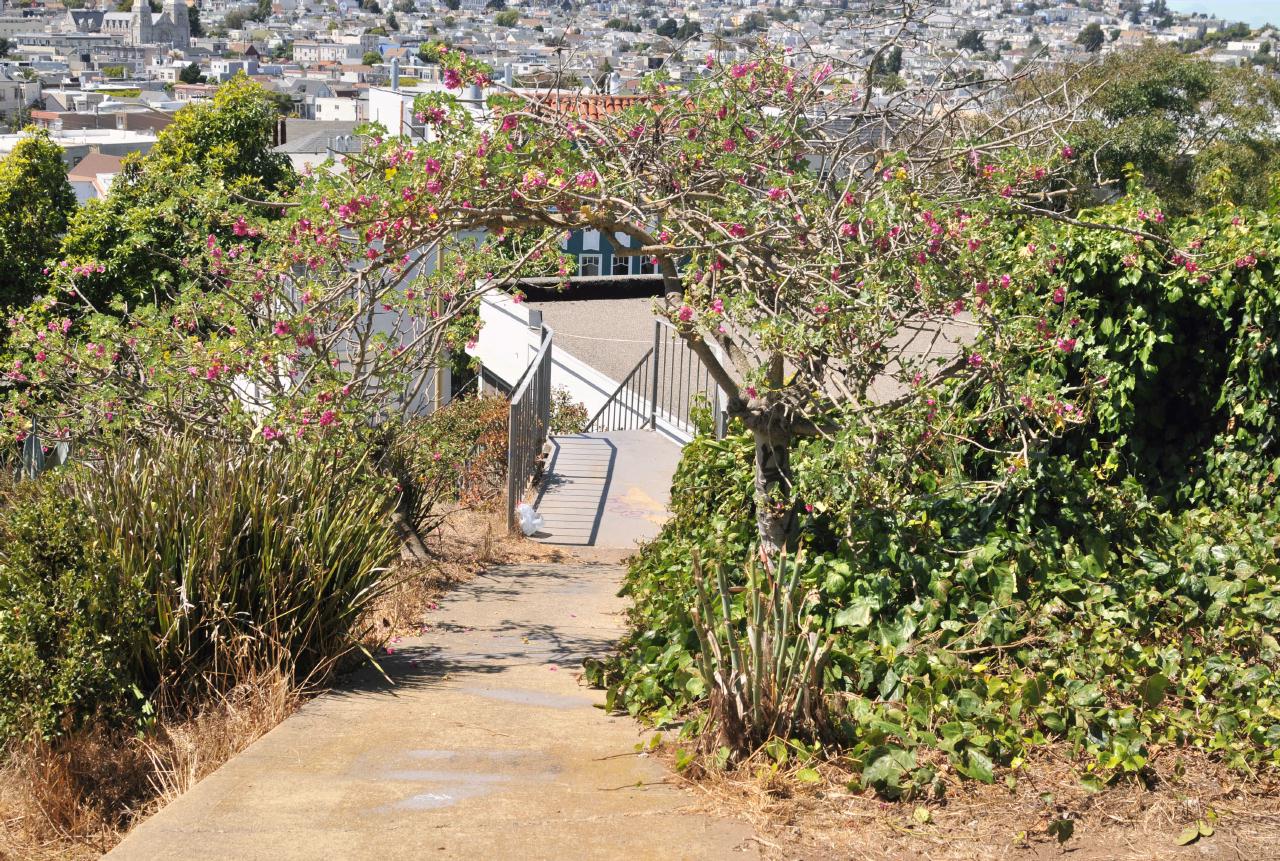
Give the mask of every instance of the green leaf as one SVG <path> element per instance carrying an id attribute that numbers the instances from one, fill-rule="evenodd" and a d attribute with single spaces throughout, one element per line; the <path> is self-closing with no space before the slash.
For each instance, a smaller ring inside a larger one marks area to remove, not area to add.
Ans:
<path id="1" fill-rule="evenodd" d="M 1037 675 L 1028 680 L 1022 688 L 1022 701 L 1024 706 L 1033 708 L 1041 703 L 1049 690 L 1049 681 L 1044 675 Z"/>
<path id="2" fill-rule="evenodd" d="M 974 749 L 969 749 L 966 753 L 967 763 L 963 766 L 956 766 L 959 771 L 969 777 L 989 784 L 994 782 L 993 762 L 984 752 Z"/>
<path id="3" fill-rule="evenodd" d="M 1177 839 L 1177 845 L 1188 845 L 1198 840 L 1201 837 L 1198 825 L 1192 825 L 1184 830 Z"/>
<path id="4" fill-rule="evenodd" d="M 1169 683 L 1168 679 L 1161 673 L 1156 673 L 1145 680 L 1140 684 L 1138 690 L 1145 704 L 1150 708 L 1155 708 L 1162 702 Z"/>
<path id="5" fill-rule="evenodd" d="M 892 796 L 896 796 L 904 774 L 916 767 L 916 759 L 912 752 L 897 747 L 884 745 L 877 747 L 870 751 L 866 758 L 862 777 L 864 785 L 874 788 Z"/>
<path id="6" fill-rule="evenodd" d="M 802 783 L 809 783 L 809 784 L 821 782 L 822 778 L 820 773 L 816 769 L 808 768 L 803 768 L 796 772 L 795 779 Z"/>
<path id="7" fill-rule="evenodd" d="M 843 609 L 836 614 L 833 621 L 834 627 L 853 627 L 860 628 L 870 626 L 872 611 L 871 606 L 863 601 L 852 606 Z"/>
<path id="8" fill-rule="evenodd" d="M 921 806 L 917 806 L 914 810 L 912 816 L 913 820 L 920 824 L 928 824 L 931 820 L 931 813 L 928 808 Z"/>
<path id="9" fill-rule="evenodd" d="M 1049 824 L 1047 831 L 1048 835 L 1054 837 L 1060 845 L 1065 844 L 1074 835 L 1074 821 L 1066 817 L 1060 817 Z"/>

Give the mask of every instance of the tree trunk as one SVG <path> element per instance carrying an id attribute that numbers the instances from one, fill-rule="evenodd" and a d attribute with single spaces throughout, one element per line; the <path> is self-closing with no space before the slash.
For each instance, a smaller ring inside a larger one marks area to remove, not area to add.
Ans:
<path id="1" fill-rule="evenodd" d="M 755 444 L 755 490 L 756 516 L 761 555 L 767 560 L 775 559 L 785 548 L 794 515 L 794 503 L 792 499 L 790 451 L 791 434 L 774 430 L 755 429 L 753 433 Z"/>

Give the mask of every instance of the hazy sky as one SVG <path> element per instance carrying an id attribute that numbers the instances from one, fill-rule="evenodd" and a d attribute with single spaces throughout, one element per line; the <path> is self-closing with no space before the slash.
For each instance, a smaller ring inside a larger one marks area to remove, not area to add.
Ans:
<path id="1" fill-rule="evenodd" d="M 1170 9 L 1185 12 L 1204 12 L 1212 14 L 1231 22 L 1244 21 L 1254 26 L 1260 26 L 1267 23 L 1280 24 L 1280 0 L 1167 0 L 1167 4 Z"/>

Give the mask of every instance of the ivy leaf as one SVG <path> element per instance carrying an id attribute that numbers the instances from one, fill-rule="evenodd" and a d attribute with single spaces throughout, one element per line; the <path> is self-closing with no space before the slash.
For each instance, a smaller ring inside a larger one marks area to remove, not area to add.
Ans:
<path id="1" fill-rule="evenodd" d="M 967 764 L 963 766 L 957 766 L 957 770 L 969 777 L 989 784 L 994 782 L 993 761 L 984 753 L 976 749 L 968 749 L 967 754 Z"/>
<path id="2" fill-rule="evenodd" d="M 1049 681 L 1042 675 L 1038 675 L 1027 680 L 1022 689 L 1022 701 L 1024 706 L 1033 708 L 1041 703 L 1049 690 Z"/>
<path id="3" fill-rule="evenodd" d="M 1144 680 L 1139 686 L 1139 692 L 1145 704 L 1150 708 L 1155 708 L 1162 702 L 1169 683 L 1167 677 L 1161 673 L 1157 673 Z"/>
<path id="4" fill-rule="evenodd" d="M 870 625 L 872 611 L 869 604 L 863 602 L 843 609 L 834 616 L 834 627 L 851 627 L 862 628 Z"/>
<path id="5" fill-rule="evenodd" d="M 1061 817 L 1051 822 L 1047 829 L 1048 835 L 1054 837 L 1060 845 L 1065 844 L 1074 835 L 1074 821 L 1066 817 Z"/>
<path id="6" fill-rule="evenodd" d="M 869 786 L 891 797 L 896 797 L 904 774 L 916 767 L 916 759 L 912 752 L 893 746 L 883 745 L 875 748 L 868 754 L 862 777 L 864 785 Z"/>

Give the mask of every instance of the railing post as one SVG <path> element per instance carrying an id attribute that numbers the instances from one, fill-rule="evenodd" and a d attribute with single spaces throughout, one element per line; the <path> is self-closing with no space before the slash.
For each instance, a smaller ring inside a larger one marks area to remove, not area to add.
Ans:
<path id="1" fill-rule="evenodd" d="M 726 404 L 724 402 L 724 394 L 719 385 L 708 375 L 713 391 L 713 432 L 716 439 L 723 439 L 726 434 L 727 426 Z M 713 342 L 712 347 L 714 357 L 724 365 L 725 359 L 722 349 L 718 343 Z"/>
<path id="2" fill-rule="evenodd" d="M 649 426 L 656 430 L 657 422 L 659 387 L 659 374 L 661 327 L 661 322 L 655 318 L 654 325 L 654 337 L 652 361 L 651 390 Z"/>
<path id="3" fill-rule="evenodd" d="M 507 522 L 508 533 L 514 533 L 517 527 L 516 514 L 516 507 L 519 503 L 517 496 L 517 477 L 522 471 L 518 462 L 519 457 L 520 443 L 517 437 L 517 431 L 516 405 L 511 405 L 509 409 L 508 440 Z"/>

